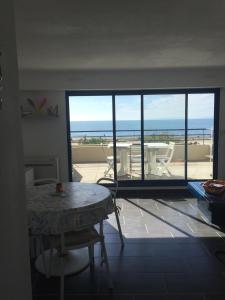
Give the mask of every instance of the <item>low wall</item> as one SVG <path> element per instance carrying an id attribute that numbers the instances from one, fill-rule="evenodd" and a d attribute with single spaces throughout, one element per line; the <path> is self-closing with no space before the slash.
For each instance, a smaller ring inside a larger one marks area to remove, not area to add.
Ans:
<path id="1" fill-rule="evenodd" d="M 210 159 L 206 156 L 210 154 L 210 145 L 205 145 L 191 144 L 193 145 L 188 145 L 188 160 L 191 161 L 207 161 Z M 184 145 L 175 145 L 175 149 L 172 161 L 184 161 Z"/>
<path id="2" fill-rule="evenodd" d="M 113 154 L 113 149 L 106 146 L 98 145 L 87 145 L 83 144 L 79 145 L 74 145 L 73 143 L 72 148 L 72 159 L 73 163 L 91 163 L 95 162 L 95 163 L 99 162 L 101 163 L 106 162 L 106 157 Z M 211 154 L 210 153 L 210 145 L 203 145 L 193 144 L 188 146 L 188 161 L 208 161 L 207 155 Z M 175 162 L 184 161 L 184 145 L 175 145 L 175 149 L 172 161 Z M 163 154 L 163 150 L 158 153 Z"/>
<path id="3" fill-rule="evenodd" d="M 113 149 L 106 146 L 98 145 L 86 145 L 83 144 L 79 145 L 72 145 L 72 162 L 75 163 L 83 163 L 102 162 L 106 162 L 106 157 L 110 155 L 113 155 Z"/>

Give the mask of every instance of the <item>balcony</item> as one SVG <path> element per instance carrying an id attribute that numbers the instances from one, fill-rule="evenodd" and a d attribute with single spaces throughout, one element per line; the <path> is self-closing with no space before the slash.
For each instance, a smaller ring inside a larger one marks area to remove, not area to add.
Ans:
<path id="1" fill-rule="evenodd" d="M 109 147 L 110 143 L 112 144 L 112 137 L 104 135 L 104 137 L 83 135 L 83 137 L 72 139 L 71 145 L 73 170 L 73 181 L 95 183 L 99 178 L 104 176 L 109 166 L 107 161 L 107 157 L 113 157 L 113 147 Z M 187 169 L 188 179 L 208 179 L 212 178 L 213 163 L 212 160 L 212 138 L 204 127 L 203 129 L 196 129 L 203 134 L 193 134 L 188 135 L 188 143 L 187 150 L 188 154 Z M 144 137 L 145 141 L 152 143 L 164 143 L 169 144 L 170 142 L 174 142 L 174 151 L 170 162 L 167 167 L 169 171 L 164 170 L 157 160 L 156 164 L 157 172 L 151 172 L 145 173 L 145 180 L 169 180 L 184 179 L 185 167 L 185 140 L 183 134 L 175 135 L 169 133 L 157 134 L 146 134 Z M 141 179 L 141 172 L 140 168 L 141 162 L 137 170 L 132 166 L 130 161 L 131 155 L 127 151 L 128 166 L 126 174 L 117 174 L 117 178 L 120 180 L 130 180 Z M 117 148 L 121 143 L 140 144 L 140 136 L 134 134 L 131 136 L 121 136 L 117 138 Z M 166 151 L 165 149 L 159 149 L 156 155 L 164 155 Z M 107 176 L 114 177 L 114 172 L 112 167 L 107 174 Z M 121 163 L 118 158 L 117 167 L 117 172 L 121 167 Z M 118 147 L 117 152 L 119 152 Z"/>

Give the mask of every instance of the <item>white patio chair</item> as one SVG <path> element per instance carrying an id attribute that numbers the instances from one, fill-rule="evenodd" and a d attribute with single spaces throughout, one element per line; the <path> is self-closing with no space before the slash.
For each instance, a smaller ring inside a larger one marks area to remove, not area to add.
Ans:
<path id="1" fill-rule="evenodd" d="M 57 183 L 60 181 L 56 178 L 42 178 L 38 179 L 34 179 L 33 183 L 35 186 L 40 185 L 48 184 L 53 183 Z"/>
<path id="2" fill-rule="evenodd" d="M 108 155 L 103 144 L 101 144 L 102 146 L 102 150 L 104 154 L 106 162 L 107 162 L 108 166 L 108 167 L 104 172 L 104 176 L 111 176 L 113 175 L 109 174 L 110 171 L 114 169 L 114 159 L 113 155 Z M 117 154 L 117 163 L 121 162 L 120 161 L 120 158 Z"/>
<path id="3" fill-rule="evenodd" d="M 116 180 L 109 178 L 105 177 L 101 177 L 103 178 L 98 179 L 97 184 L 109 183 L 109 182 L 112 183 L 112 187 L 109 187 L 110 191 L 111 191 L 112 199 L 113 199 L 114 211 L 116 218 L 117 225 L 121 242 L 121 246 L 123 247 L 124 245 L 124 243 L 122 231 L 119 218 L 120 207 L 117 205 L 116 200 L 117 193 L 118 187 L 118 183 Z M 103 233 L 103 226 L 104 225 L 100 226 L 100 231 L 102 235 Z"/>
<path id="4" fill-rule="evenodd" d="M 131 178 L 133 178 L 135 173 L 139 175 L 141 175 L 141 165 L 142 161 L 141 150 L 141 145 L 131 145 L 130 148 L 129 160 L 130 162 L 130 174 Z M 147 153 L 148 149 L 147 145 L 144 145 L 144 167 L 146 174 L 147 172 L 147 168 L 148 164 Z"/>
<path id="5" fill-rule="evenodd" d="M 169 169 L 168 167 L 173 157 L 174 152 L 175 148 L 175 143 L 173 142 L 169 142 L 168 147 L 166 150 L 166 153 L 162 155 L 156 155 L 156 161 L 159 162 L 160 166 L 162 170 L 162 173 L 166 173 L 167 172 L 169 176 L 172 176 L 172 174 Z"/>
<path id="6" fill-rule="evenodd" d="M 101 246 L 102 256 L 103 260 L 101 261 L 105 263 L 108 283 L 108 288 L 113 290 L 113 283 L 111 277 L 109 266 L 107 253 L 105 245 L 103 231 L 98 232 L 92 225 L 90 228 L 86 228 L 82 230 L 78 231 L 68 232 L 64 233 L 63 231 L 60 235 L 55 235 L 47 236 L 51 246 L 50 253 L 49 264 L 47 267 L 47 272 L 46 276 L 47 278 L 51 277 L 51 269 L 52 257 L 54 248 L 58 250 L 59 256 L 61 261 L 60 264 L 61 268 L 60 281 L 60 300 L 64 300 L 64 265 L 65 253 L 70 250 L 74 250 L 83 248 L 88 247 L 90 272 L 94 272 L 94 244 L 100 242 Z M 100 227 L 103 226 L 103 221 L 100 221 Z"/>
<path id="7" fill-rule="evenodd" d="M 213 157 L 214 145 L 213 146 L 214 131 L 212 127 L 210 130 L 210 139 L 209 150 L 209 154 L 205 156 L 210 159 L 208 160 L 211 162 L 213 161 Z"/>
<path id="8" fill-rule="evenodd" d="M 56 184 L 60 181 L 59 174 L 59 158 L 57 157 L 27 157 L 29 158 L 25 158 L 25 165 L 26 165 L 33 168 L 40 168 L 51 167 L 54 169 L 55 173 L 55 178 L 51 177 L 46 177 L 36 179 L 32 179 L 32 181 L 27 187 L 31 186 L 32 185 L 36 186 L 48 184 L 52 183 Z M 29 233 L 29 237 L 30 253 L 31 258 L 33 258 L 37 256 L 43 250 L 42 248 L 43 246 L 41 242 L 41 237 L 37 235 L 33 235 L 30 231 Z M 46 172 L 42 171 L 41 173 L 43 174 Z"/>
<path id="9" fill-rule="evenodd" d="M 34 169 L 34 174 L 39 173 L 40 178 L 36 179 L 33 180 L 33 185 L 40 185 L 52 183 L 56 183 L 60 181 L 60 173 L 59 162 L 59 158 L 54 156 L 46 156 L 34 157 L 30 156 L 32 157 L 26 157 L 25 160 L 25 166 L 30 167 Z M 46 177 L 45 173 L 46 174 L 48 175 Z"/>

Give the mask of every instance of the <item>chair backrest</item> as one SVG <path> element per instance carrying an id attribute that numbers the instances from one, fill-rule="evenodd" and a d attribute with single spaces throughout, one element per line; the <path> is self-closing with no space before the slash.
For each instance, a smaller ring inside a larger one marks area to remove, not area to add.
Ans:
<path id="1" fill-rule="evenodd" d="M 24 163 L 26 167 L 30 167 L 33 169 L 34 173 L 34 184 L 38 185 L 42 184 L 59 182 L 60 180 L 59 158 L 54 156 L 28 156 L 30 157 L 25 157 Z"/>
<path id="2" fill-rule="evenodd" d="M 141 154 L 141 146 L 139 145 L 131 145 L 130 148 L 130 152 L 135 155 Z"/>
<path id="3" fill-rule="evenodd" d="M 99 178 L 96 183 L 99 184 L 104 185 L 104 183 L 111 183 L 111 185 L 109 187 L 110 190 L 114 199 L 115 199 L 117 194 L 118 188 L 118 181 L 114 179 L 106 177 L 101 177 L 103 178 Z"/>
<path id="4" fill-rule="evenodd" d="M 131 159 L 133 158 L 137 159 L 135 158 L 139 158 L 141 161 L 141 145 L 131 145 L 130 148 L 130 155 Z M 144 145 L 144 155 L 145 159 L 147 157 L 147 153 L 148 147 L 147 145 Z"/>
<path id="5" fill-rule="evenodd" d="M 104 156 L 105 160 L 107 158 L 107 154 L 106 151 L 105 146 L 102 142 L 100 145 L 101 145 L 102 152 Z"/>
<path id="6" fill-rule="evenodd" d="M 167 158 L 167 163 L 170 163 L 172 159 L 174 153 L 175 147 L 175 142 L 169 142 L 166 155 L 167 155 L 168 159 Z"/>
<path id="7" fill-rule="evenodd" d="M 109 148 L 106 144 L 101 143 L 101 145 L 102 151 L 105 159 L 106 161 L 109 157 L 113 157 L 113 153 L 109 154 L 107 150 L 106 151 L 107 147 L 109 150 Z M 117 162 L 121 161 L 120 160 L 120 157 L 118 147 L 117 149 Z M 110 147 L 112 150 L 113 148 L 114 147 Z"/>

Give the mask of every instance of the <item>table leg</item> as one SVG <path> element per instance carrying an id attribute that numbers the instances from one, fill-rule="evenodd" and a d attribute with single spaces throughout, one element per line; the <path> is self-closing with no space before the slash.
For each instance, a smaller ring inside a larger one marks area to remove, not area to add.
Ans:
<path id="1" fill-rule="evenodd" d="M 87 248 L 83 248 L 81 249 L 74 250 L 70 250 L 63 256 L 64 270 L 64 275 L 69 275 L 77 273 L 85 269 L 89 266 L 89 259 L 88 250 Z M 59 256 L 59 252 L 55 249 L 53 249 L 51 265 L 50 263 L 51 255 L 50 256 L 51 251 L 50 249 L 44 252 L 47 269 L 51 266 L 51 272 L 50 276 L 60 276 L 61 274 L 61 257 Z M 38 256 L 38 257 L 35 262 L 35 266 L 38 271 L 43 274 L 47 275 L 46 270 L 43 264 L 42 255 Z"/>

